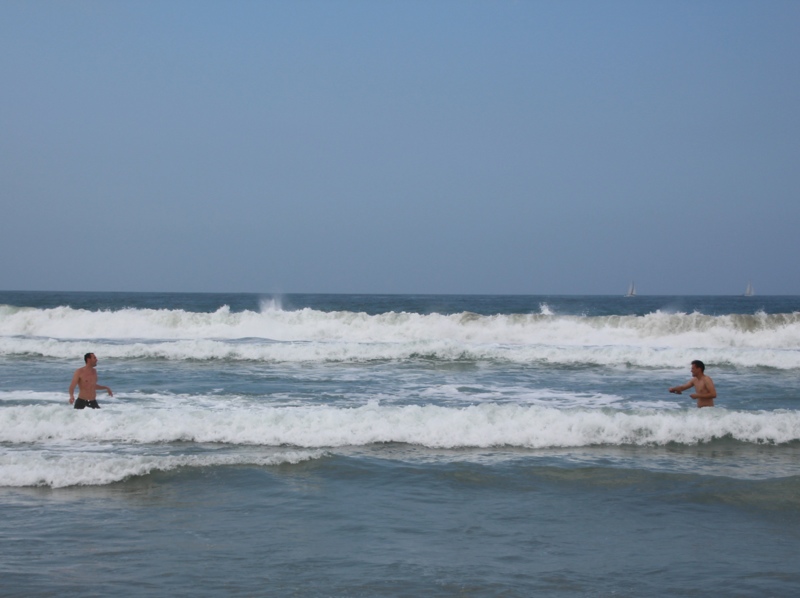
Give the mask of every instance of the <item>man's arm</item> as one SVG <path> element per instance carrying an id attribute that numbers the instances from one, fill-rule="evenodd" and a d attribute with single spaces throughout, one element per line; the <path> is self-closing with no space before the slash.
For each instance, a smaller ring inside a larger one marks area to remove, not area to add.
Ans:
<path id="1" fill-rule="evenodd" d="M 695 385 L 695 379 L 690 380 L 690 381 L 683 385 L 669 388 L 669 393 L 679 394 Z"/>
<path id="2" fill-rule="evenodd" d="M 113 396 L 112 390 L 108 386 L 96 385 L 96 389 L 99 389 L 106 390 L 109 396 Z"/>
<path id="3" fill-rule="evenodd" d="M 73 405 L 75 400 L 74 395 L 74 391 L 76 387 L 79 383 L 80 376 L 79 374 L 79 370 L 76 370 L 73 376 L 71 383 L 69 387 L 69 403 Z"/>

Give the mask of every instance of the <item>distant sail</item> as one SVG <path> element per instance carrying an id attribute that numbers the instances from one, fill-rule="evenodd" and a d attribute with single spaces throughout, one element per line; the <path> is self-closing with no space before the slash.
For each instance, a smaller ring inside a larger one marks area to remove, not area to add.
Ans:
<path id="1" fill-rule="evenodd" d="M 754 289 L 751 283 L 752 282 L 748 282 L 744 295 L 745 296 L 749 297 L 754 295 Z"/>
<path id="2" fill-rule="evenodd" d="M 635 297 L 636 295 L 636 290 L 635 283 L 631 281 L 628 291 L 625 296 L 626 297 Z"/>

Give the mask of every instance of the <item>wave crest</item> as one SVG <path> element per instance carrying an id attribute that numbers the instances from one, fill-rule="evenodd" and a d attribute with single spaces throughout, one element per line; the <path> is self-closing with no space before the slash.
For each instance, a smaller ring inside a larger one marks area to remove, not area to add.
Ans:
<path id="1" fill-rule="evenodd" d="M 100 412 L 79 412 L 59 406 L 37 406 L 10 408 L 0 411 L 0 443 L 27 443 L 65 441 L 148 443 L 193 442 L 313 449 L 386 443 L 403 443 L 433 448 L 467 448 L 516 447 L 533 449 L 613 445 L 651 446 L 673 443 L 690 445 L 728 438 L 744 443 L 765 444 L 784 444 L 800 441 L 800 411 L 751 412 L 729 411 L 719 408 L 713 410 L 623 411 L 612 409 L 560 409 L 549 407 L 490 403 L 457 408 L 432 405 L 386 406 L 374 403 L 348 408 L 323 406 L 239 408 L 227 406 L 224 412 L 190 407 L 151 409 L 134 406 L 108 408 Z"/>
<path id="2" fill-rule="evenodd" d="M 667 313 L 658 311 L 642 316 L 565 316 L 553 314 L 545 304 L 540 307 L 540 313 L 485 316 L 470 312 L 449 315 L 390 312 L 375 315 L 351 311 L 325 312 L 308 308 L 287 312 L 278 300 L 262 303 L 261 311 L 232 312 L 227 305 L 211 312 L 158 309 L 125 309 L 114 311 L 90 311 L 65 307 L 42 309 L 0 307 L 0 355 L 29 354 L 70 358 L 88 346 L 102 346 L 105 357 L 152 357 L 170 359 L 224 359 L 270 361 L 402 359 L 424 355 L 436 359 L 493 359 L 568 364 L 582 363 L 602 365 L 628 363 L 640 366 L 673 367 L 684 364 L 700 347 L 709 362 L 742 366 L 761 366 L 788 369 L 800 368 L 800 313 L 708 316 L 700 313 Z"/>

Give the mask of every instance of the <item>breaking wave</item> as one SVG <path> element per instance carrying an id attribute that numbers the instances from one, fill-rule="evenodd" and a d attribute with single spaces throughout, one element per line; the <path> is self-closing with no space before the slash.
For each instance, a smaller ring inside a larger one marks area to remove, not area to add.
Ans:
<path id="1" fill-rule="evenodd" d="M 444 360 L 502 360 L 520 363 L 586 364 L 605 365 L 624 363 L 645 367 L 679 367 L 700 348 L 707 361 L 720 365 L 800 369 L 800 313 L 768 314 L 764 313 L 711 316 L 698 313 L 672 313 L 657 311 L 646 315 L 590 316 L 556 315 L 544 304 L 539 313 L 486 315 L 464 312 L 450 315 L 389 312 L 375 315 L 349 311 L 327 312 L 307 308 L 289 312 L 273 302 L 264 302 L 260 311 L 233 312 L 226 306 L 208 314 L 174 309 L 130 309 L 94 311 L 62 307 L 43 309 L 0 306 L 0 355 L 37 355 L 67 359 L 86 351 L 102 351 L 104 358 L 150 358 L 176 360 L 248 360 L 270 362 L 398 360 L 418 358 Z"/>

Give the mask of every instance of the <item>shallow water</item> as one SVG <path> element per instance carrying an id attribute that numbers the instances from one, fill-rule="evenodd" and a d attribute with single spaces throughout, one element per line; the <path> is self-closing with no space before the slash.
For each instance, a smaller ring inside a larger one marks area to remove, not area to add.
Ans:
<path id="1" fill-rule="evenodd" d="M 0 500 L 2 504 L 0 586 L 5 595 L 150 595 L 163 592 L 179 595 L 413 596 L 423 595 L 582 596 L 789 596 L 800 591 L 797 563 L 800 524 L 800 297 L 713 298 L 330 296 L 263 297 L 247 295 L 0 293 Z M 75 411 L 66 404 L 68 381 L 86 351 L 97 352 L 100 383 L 115 389 L 99 411 Z M 689 379 L 688 362 L 704 358 L 720 395 L 715 409 L 696 410 L 688 395 L 670 395 L 665 389 Z"/>

